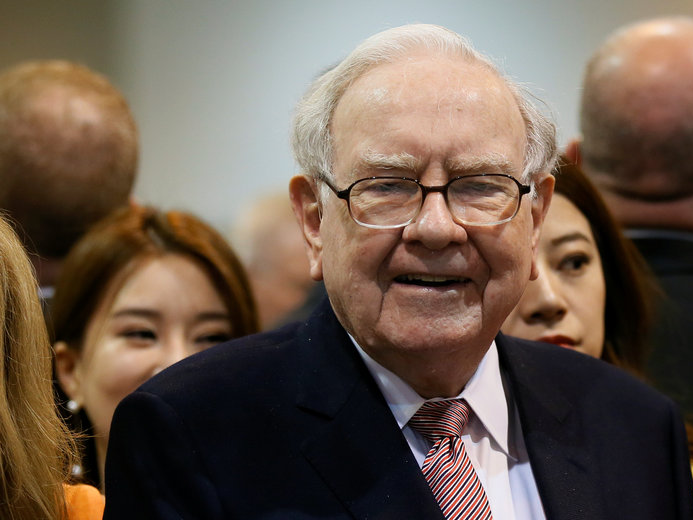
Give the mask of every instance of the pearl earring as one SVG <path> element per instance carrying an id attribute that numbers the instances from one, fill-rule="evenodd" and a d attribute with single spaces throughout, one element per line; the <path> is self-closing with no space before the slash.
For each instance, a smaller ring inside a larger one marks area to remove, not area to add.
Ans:
<path id="1" fill-rule="evenodd" d="M 73 414 L 75 414 L 79 412 L 81 408 L 81 405 L 75 401 L 71 399 L 67 402 L 66 406 L 68 410 L 69 411 Z"/>

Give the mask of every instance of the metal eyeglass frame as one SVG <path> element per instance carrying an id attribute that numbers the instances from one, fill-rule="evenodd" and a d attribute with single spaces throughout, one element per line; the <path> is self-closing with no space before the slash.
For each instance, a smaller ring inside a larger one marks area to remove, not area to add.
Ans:
<path id="1" fill-rule="evenodd" d="M 502 220 L 494 222 L 468 222 L 457 218 L 450 212 L 453 219 L 457 223 L 469 226 L 493 226 L 505 223 L 513 219 L 519 211 L 523 196 L 531 192 L 531 187 L 522 183 L 511 175 L 498 173 L 483 173 L 454 177 L 445 184 L 436 186 L 426 186 L 417 179 L 407 177 L 391 176 L 375 176 L 358 179 L 342 191 L 335 187 L 324 173 L 320 173 L 318 179 L 326 184 L 337 197 L 346 201 L 350 216 L 358 225 L 373 229 L 394 229 L 405 227 L 415 221 L 420 213 L 427 195 L 433 192 L 442 193 L 449 211 L 448 194 L 448 188 L 454 182 L 462 178 L 481 177 L 504 177 L 513 181 L 518 186 L 518 203 L 515 212 L 510 216 Z M 379 225 L 363 223 L 355 218 L 352 212 L 350 201 L 350 194 L 355 185 L 362 181 L 384 179 L 412 181 L 418 185 L 422 193 L 421 204 L 419 208 L 412 218 L 402 224 L 392 225 Z"/>

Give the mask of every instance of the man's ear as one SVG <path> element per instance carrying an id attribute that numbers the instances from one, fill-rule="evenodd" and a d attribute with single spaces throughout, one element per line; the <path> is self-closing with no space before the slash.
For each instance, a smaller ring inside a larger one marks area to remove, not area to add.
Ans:
<path id="1" fill-rule="evenodd" d="M 318 188 L 313 180 L 305 175 L 297 175 L 290 180 L 289 189 L 293 210 L 297 218 L 305 240 L 307 252 L 310 264 L 310 273 L 312 278 L 317 281 L 322 280 L 322 239 L 320 234 L 321 214 L 320 202 L 317 192 Z"/>
<path id="2" fill-rule="evenodd" d="M 81 368 L 80 355 L 76 350 L 69 348 L 65 342 L 59 341 L 54 345 L 55 367 L 56 376 L 60 386 L 67 396 L 79 406 L 82 406 L 83 402 L 81 378 Z"/>
<path id="3" fill-rule="evenodd" d="M 550 205 L 553 193 L 555 182 L 555 177 L 551 174 L 545 174 L 535 185 L 536 195 L 532 202 L 532 217 L 533 221 L 532 240 L 532 262 L 530 280 L 534 280 L 538 277 L 537 254 L 542 225 Z"/>
<path id="4" fill-rule="evenodd" d="M 564 154 L 568 160 L 577 165 L 581 166 L 582 162 L 580 146 L 582 141 L 578 138 L 573 138 L 568 144 L 565 149 Z"/>

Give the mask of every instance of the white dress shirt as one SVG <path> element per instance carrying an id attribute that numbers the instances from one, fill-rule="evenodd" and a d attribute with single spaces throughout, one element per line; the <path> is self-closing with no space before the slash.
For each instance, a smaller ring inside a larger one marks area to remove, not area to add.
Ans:
<path id="1" fill-rule="evenodd" d="M 545 517 L 525 447 L 518 413 L 511 396 L 507 395 L 500 371 L 497 348 L 494 340 L 475 373 L 457 398 L 466 400 L 472 410 L 469 421 L 462 436 L 466 451 L 486 492 L 494 519 L 505 520 L 541 520 Z M 351 338 L 384 396 L 416 459 L 421 467 L 432 444 L 407 424 L 425 400 L 398 376 L 374 360 Z"/>

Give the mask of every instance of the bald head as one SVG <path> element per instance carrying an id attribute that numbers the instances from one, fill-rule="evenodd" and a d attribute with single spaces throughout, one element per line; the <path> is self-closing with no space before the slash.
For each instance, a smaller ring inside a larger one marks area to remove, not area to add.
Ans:
<path id="1" fill-rule="evenodd" d="M 43 257 L 60 258 L 88 227 L 118 207 L 127 204 L 134 183 L 138 152 L 138 139 L 134 119 L 124 98 L 104 77 L 80 65 L 63 61 L 41 61 L 21 64 L 0 73 L 0 206 L 16 223 L 29 251 Z"/>
<path id="2" fill-rule="evenodd" d="M 245 213 L 233 232 L 232 242 L 243 259 L 252 285 L 263 329 L 267 329 L 277 325 L 290 313 L 304 303 L 314 283 L 310 275 L 310 270 L 304 238 L 294 215 L 289 196 L 284 192 L 265 195 L 253 203 Z"/>
<path id="3" fill-rule="evenodd" d="M 663 18 L 640 23 L 623 28 L 608 39 L 588 63 L 584 83 L 581 117 L 582 142 L 581 157 L 586 171 L 613 202 L 612 208 L 626 225 L 647 225 L 651 223 L 648 216 L 650 209 L 662 220 L 665 211 L 683 200 L 688 208 L 693 197 L 693 20 L 686 18 Z M 623 208 L 624 203 L 638 205 L 641 209 L 631 211 Z M 693 209 L 690 224 L 693 228 Z M 632 222 L 639 219 L 646 222 Z"/>

